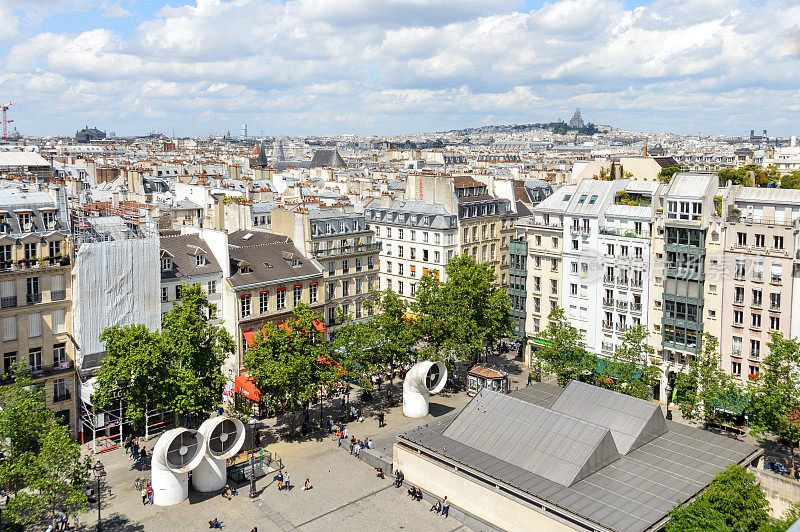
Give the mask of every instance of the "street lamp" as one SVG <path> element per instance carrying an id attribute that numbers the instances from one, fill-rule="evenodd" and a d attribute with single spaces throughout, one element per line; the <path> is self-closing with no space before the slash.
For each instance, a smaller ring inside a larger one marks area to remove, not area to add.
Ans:
<path id="1" fill-rule="evenodd" d="M 93 467 L 93 470 L 95 477 L 97 485 L 96 493 L 97 499 L 97 511 L 98 513 L 96 529 L 99 532 L 102 530 L 101 521 L 101 478 L 107 475 L 102 464 L 98 458 Z"/>
<path id="2" fill-rule="evenodd" d="M 254 457 L 254 448 L 255 426 L 255 418 L 251 417 L 250 419 L 251 423 L 251 446 L 249 458 L 251 470 L 250 483 L 249 497 L 252 499 L 257 497 L 256 488 L 255 470 Z"/>

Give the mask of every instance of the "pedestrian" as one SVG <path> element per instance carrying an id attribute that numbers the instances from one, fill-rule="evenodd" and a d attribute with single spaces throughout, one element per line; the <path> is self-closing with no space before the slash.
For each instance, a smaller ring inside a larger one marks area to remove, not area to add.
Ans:
<path id="1" fill-rule="evenodd" d="M 132 453 L 133 461 L 136 462 L 139 460 L 139 455 L 138 438 L 134 438 L 131 449 Z"/>
<path id="2" fill-rule="evenodd" d="M 340 447 L 341 445 L 341 441 L 342 435 L 341 431 L 337 430 L 336 434 L 337 442 L 337 446 Z"/>
<path id="3" fill-rule="evenodd" d="M 289 491 L 290 491 L 292 487 L 290 481 L 290 476 L 287 470 L 284 474 L 284 482 L 283 489 Z"/>
<path id="4" fill-rule="evenodd" d="M 341 403 L 340 410 L 344 411 L 346 407 L 346 403 L 344 395 L 343 395 L 341 399 Z"/>
<path id="5" fill-rule="evenodd" d="M 279 491 L 281 491 L 283 488 L 283 476 L 282 472 L 279 472 L 276 478 L 277 480 L 277 486 Z"/>
<path id="6" fill-rule="evenodd" d="M 313 487 L 311 483 L 309 478 L 308 477 L 305 481 L 304 486 L 302 489 L 304 491 L 311 490 Z"/>
<path id="7" fill-rule="evenodd" d="M 222 416 L 224 413 L 224 408 L 221 404 L 218 409 L 218 416 Z"/>
<path id="8" fill-rule="evenodd" d="M 145 505 L 147 504 L 147 487 L 145 486 L 143 486 L 141 490 L 142 504 Z"/>
<path id="9" fill-rule="evenodd" d="M 147 465 L 147 458 L 148 458 L 147 454 L 146 447 L 143 446 L 141 450 L 140 456 L 141 460 L 141 467 L 146 469 Z"/>
<path id="10" fill-rule="evenodd" d="M 124 448 L 126 456 L 127 454 L 128 456 L 131 450 L 132 439 L 132 435 L 129 433 L 125 439 L 124 444 Z M 130 456 L 128 458 L 130 461 Z"/>
<path id="11" fill-rule="evenodd" d="M 231 497 L 229 492 L 230 490 L 229 486 L 227 484 L 223 487 L 222 496 L 225 498 L 229 501 L 231 500 Z"/>
<path id="12" fill-rule="evenodd" d="M 373 443 L 371 439 L 368 439 L 367 442 L 367 448 L 369 449 L 373 449 Z"/>
<path id="13" fill-rule="evenodd" d="M 378 427 L 380 428 L 384 426 L 385 413 L 381 412 L 378 415 Z"/>
<path id="14" fill-rule="evenodd" d="M 334 422 L 331 416 L 329 416 L 328 419 L 328 431 L 329 433 L 333 431 Z"/>
<path id="15" fill-rule="evenodd" d="M 361 442 L 359 441 L 356 445 L 354 451 L 355 456 L 356 458 L 360 458 Z"/>
<path id="16" fill-rule="evenodd" d="M 152 485 L 148 483 L 147 490 L 147 494 L 148 504 L 151 505 L 153 504 L 154 491 L 153 490 Z"/>
<path id="17" fill-rule="evenodd" d="M 450 502 L 449 501 L 447 497 L 446 495 L 442 506 L 442 515 L 446 518 L 448 517 L 449 513 Z"/>
<path id="18" fill-rule="evenodd" d="M 345 427 L 343 433 L 345 440 L 346 438 L 347 440 L 349 431 L 347 427 Z"/>
<path id="19" fill-rule="evenodd" d="M 364 419 L 362 414 L 362 410 L 359 408 L 357 412 L 357 419 L 359 423 L 363 422 Z"/>
<path id="20" fill-rule="evenodd" d="M 350 413 L 350 417 L 351 421 L 356 419 L 356 410 L 354 405 L 351 405 Z"/>

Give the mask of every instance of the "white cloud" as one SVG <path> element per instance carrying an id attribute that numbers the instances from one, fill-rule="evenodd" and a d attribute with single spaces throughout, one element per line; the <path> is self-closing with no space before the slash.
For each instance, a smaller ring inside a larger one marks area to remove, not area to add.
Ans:
<path id="1" fill-rule="evenodd" d="M 74 117 L 97 116 L 120 133 L 125 126 L 147 129 L 150 119 L 170 119 L 198 132 L 209 129 L 203 120 L 263 122 L 264 126 L 297 133 L 363 130 L 366 134 L 470 126 L 488 118 L 508 123 L 556 119 L 579 105 L 590 119 L 630 127 L 687 130 L 718 128 L 727 132 L 742 131 L 763 122 L 788 128 L 800 118 L 795 102 L 800 81 L 800 6 L 793 0 L 661 0 L 629 10 L 619 0 L 556 0 L 530 12 L 515 11 L 517 0 L 290 0 L 199 0 L 193 5 L 161 8 L 153 18 L 141 23 L 130 38 L 99 26 L 69 33 L 45 32 L 25 37 L 19 30 L 21 21 L 42 16 L 46 0 L 23 3 L 0 0 L 0 31 L 13 46 L 0 64 L 7 73 L 0 78 L 0 93 L 15 94 L 17 114 L 27 111 L 41 122 L 20 117 L 19 124 L 42 134 Z M 107 15 L 127 16 L 132 3 L 112 0 L 72 0 L 58 3 L 58 9 L 99 7 Z M 58 93 L 58 106 L 35 107 Z"/>

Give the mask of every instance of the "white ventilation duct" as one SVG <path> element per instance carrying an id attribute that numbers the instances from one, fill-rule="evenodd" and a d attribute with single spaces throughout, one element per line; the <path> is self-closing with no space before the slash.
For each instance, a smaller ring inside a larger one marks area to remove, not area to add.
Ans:
<path id="1" fill-rule="evenodd" d="M 407 373 L 403 385 L 403 414 L 408 417 L 415 418 L 425 417 L 429 412 L 429 395 L 440 392 L 446 384 L 447 372 L 445 364 L 441 361 L 437 362 L 426 361 L 415 364 Z"/>
<path id="2" fill-rule="evenodd" d="M 206 443 L 202 434 L 194 430 L 183 428 L 175 428 L 164 433 L 159 439 L 152 451 L 151 479 L 154 496 L 154 504 L 160 506 L 168 506 L 180 503 L 188 498 L 189 487 L 188 472 L 197 467 L 204 458 Z"/>
<path id="3" fill-rule="evenodd" d="M 201 424 L 198 430 L 202 435 L 206 443 L 204 457 L 198 466 L 192 472 L 192 485 L 198 492 L 211 492 L 220 490 L 226 485 L 227 471 L 226 459 L 236 455 L 244 444 L 246 434 L 244 425 L 240 420 L 223 416 L 208 419 Z"/>

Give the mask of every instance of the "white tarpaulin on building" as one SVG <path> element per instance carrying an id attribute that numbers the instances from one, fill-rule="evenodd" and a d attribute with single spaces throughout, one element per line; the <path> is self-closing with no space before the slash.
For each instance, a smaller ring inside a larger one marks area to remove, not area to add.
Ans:
<path id="1" fill-rule="evenodd" d="M 158 237 L 81 244 L 73 271 L 73 329 L 79 351 L 75 357 L 79 369 L 98 367 L 106 346 L 98 339 L 103 330 L 112 325 L 145 324 L 151 331 L 160 328 L 160 246 Z"/>

